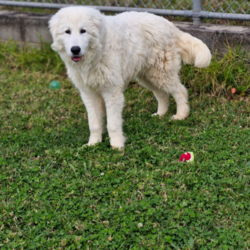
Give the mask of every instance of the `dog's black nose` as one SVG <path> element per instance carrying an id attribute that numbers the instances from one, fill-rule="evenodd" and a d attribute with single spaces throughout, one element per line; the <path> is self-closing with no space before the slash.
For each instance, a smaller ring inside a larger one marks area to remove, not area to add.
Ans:
<path id="1" fill-rule="evenodd" d="M 71 48 L 71 52 L 75 55 L 78 55 L 80 53 L 81 49 L 79 46 L 74 46 Z"/>

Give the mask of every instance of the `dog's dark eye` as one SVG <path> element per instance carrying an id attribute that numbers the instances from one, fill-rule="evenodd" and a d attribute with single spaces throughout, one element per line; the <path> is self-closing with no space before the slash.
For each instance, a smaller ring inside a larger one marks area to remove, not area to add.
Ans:
<path id="1" fill-rule="evenodd" d="M 86 30 L 82 29 L 80 30 L 80 34 L 82 34 L 86 32 Z"/>
<path id="2" fill-rule="evenodd" d="M 70 30 L 66 30 L 65 33 L 70 34 L 71 34 L 71 31 Z"/>

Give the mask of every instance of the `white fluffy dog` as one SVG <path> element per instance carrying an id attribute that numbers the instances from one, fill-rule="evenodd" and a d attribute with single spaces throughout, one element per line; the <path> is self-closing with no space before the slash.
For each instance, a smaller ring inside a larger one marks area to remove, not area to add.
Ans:
<path id="1" fill-rule="evenodd" d="M 114 16 L 103 16 L 98 10 L 91 8 L 78 6 L 76 7 L 67 7 L 60 10 L 48 21 L 53 40 L 52 49 L 57 51 L 66 65 L 69 77 L 78 89 L 88 112 L 90 135 L 88 145 L 93 145 L 102 141 L 103 125 L 103 118 L 106 112 L 107 118 L 107 127 L 112 147 L 117 148 L 124 147 L 125 139 L 122 129 L 122 111 L 124 104 L 124 91 L 131 80 L 137 78 L 140 84 L 153 92 L 158 102 L 158 110 L 154 115 L 162 116 L 168 111 L 170 93 L 177 103 L 177 113 L 171 119 L 185 119 L 189 115 L 188 94 L 187 89 L 182 85 L 178 74 L 181 66 L 181 59 L 184 63 L 193 64 L 197 67 L 206 67 L 210 64 L 211 56 L 209 49 L 201 40 L 181 31 L 170 22 L 163 18 L 149 13 L 127 12 Z"/>

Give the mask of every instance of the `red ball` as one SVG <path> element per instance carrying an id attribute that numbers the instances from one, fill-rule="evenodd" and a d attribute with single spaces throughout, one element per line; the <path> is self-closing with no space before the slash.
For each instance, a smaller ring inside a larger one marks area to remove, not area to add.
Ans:
<path id="1" fill-rule="evenodd" d="M 187 162 L 195 160 L 194 159 L 194 154 L 191 152 L 187 152 L 185 153 L 180 156 L 180 161 L 182 162 L 187 161 Z"/>

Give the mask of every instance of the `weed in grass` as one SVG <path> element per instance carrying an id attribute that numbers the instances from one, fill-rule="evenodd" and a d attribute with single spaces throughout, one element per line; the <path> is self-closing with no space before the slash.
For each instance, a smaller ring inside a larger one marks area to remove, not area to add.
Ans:
<path id="1" fill-rule="evenodd" d="M 190 90 L 191 115 L 184 121 L 170 121 L 170 117 L 176 111 L 172 98 L 169 113 L 164 118 L 150 117 L 157 107 L 153 94 L 133 83 L 126 92 L 126 105 L 124 111 L 124 130 L 128 138 L 125 150 L 121 153 L 110 148 L 107 130 L 104 134 L 104 142 L 94 147 L 83 147 L 88 138 L 88 128 L 86 112 L 77 91 L 66 78 L 64 67 L 58 56 L 45 45 L 40 49 L 22 49 L 12 44 L 0 44 L 0 148 L 0 241 L 1 249 L 191 249 L 250 249 L 250 221 L 249 211 L 250 203 L 250 166 L 249 97 L 237 97 L 232 101 L 227 101 L 228 89 L 232 86 L 249 91 L 247 68 L 247 55 L 230 51 L 223 57 L 215 57 L 209 69 L 197 70 L 190 66 L 184 66 L 181 77 Z M 186 151 L 195 152 L 195 161 L 191 164 L 179 163 L 179 156 Z M 55 91 L 49 90 L 49 83 L 53 80 L 61 81 L 61 89 Z M 229 75 L 233 73 L 235 81 Z"/>

